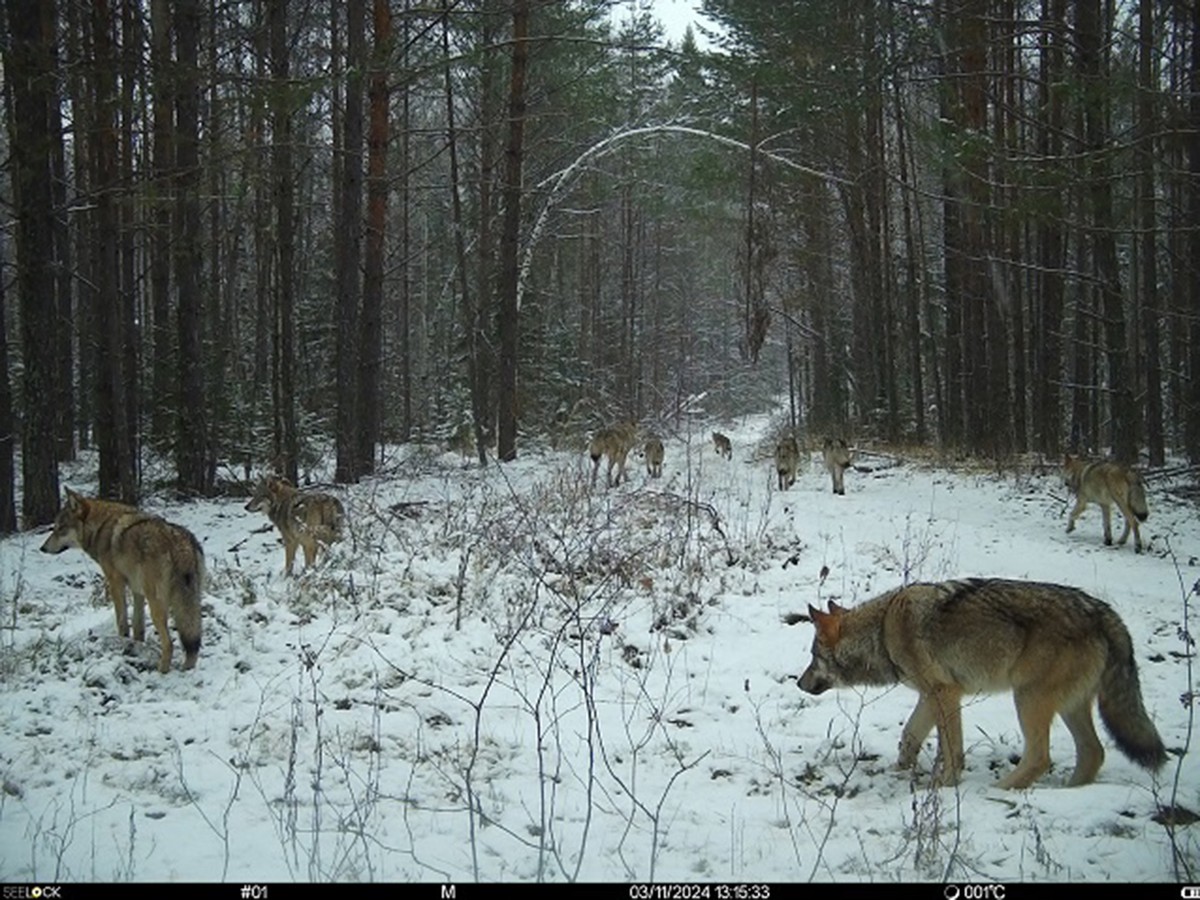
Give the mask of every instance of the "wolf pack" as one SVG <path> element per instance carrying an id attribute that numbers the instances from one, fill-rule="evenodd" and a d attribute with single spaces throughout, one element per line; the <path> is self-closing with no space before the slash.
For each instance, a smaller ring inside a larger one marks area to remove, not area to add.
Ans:
<path id="1" fill-rule="evenodd" d="M 1015 768 L 998 782 L 999 788 L 1027 788 L 1050 769 L 1050 728 L 1055 715 L 1062 717 L 1074 741 L 1077 755 L 1069 786 L 1092 783 L 1105 759 L 1092 717 L 1093 704 L 1116 746 L 1132 761 L 1154 772 L 1167 763 L 1167 751 L 1143 703 L 1133 643 L 1127 628 L 1112 606 L 1077 589 L 1059 584 L 991 578 L 905 584 L 849 609 L 830 601 L 825 611 L 809 605 L 807 618 L 815 628 L 810 663 L 797 680 L 798 687 L 813 696 L 838 687 L 904 684 L 918 692 L 917 702 L 901 732 L 897 768 L 913 769 L 929 732 L 938 731 L 932 782 L 936 787 L 957 784 L 964 768 L 962 701 L 967 695 L 1011 691 L 1025 747 Z M 69 489 L 41 551 L 52 554 L 79 547 L 101 567 L 120 637 L 130 639 L 126 591 L 133 596 L 133 641 L 145 641 L 145 605 L 160 641 L 159 673 L 170 672 L 174 650 L 167 619 L 172 619 L 185 654 L 183 669 L 195 667 L 201 646 L 201 600 L 205 579 L 205 554 L 197 537 L 184 527 L 126 504 L 83 496 Z M 244 509 L 264 513 L 283 538 L 286 577 L 292 575 L 297 547 L 303 550 L 306 568 L 315 564 L 319 551 L 343 538 L 347 512 L 333 494 L 298 489 L 285 478 L 271 474 L 260 479 Z M 1066 529 L 1069 533 L 1090 503 L 1101 507 L 1104 543 L 1112 545 L 1111 508 L 1116 505 L 1126 523 L 1117 545 L 1124 545 L 1132 531 L 1136 553 L 1145 548 L 1138 525 L 1149 517 L 1144 482 L 1137 470 L 1109 460 L 1088 461 L 1067 454 L 1062 467 L 1063 483 L 1075 498 Z M 641 432 L 635 422 L 623 421 L 595 430 L 588 444 L 593 489 L 604 462 L 608 488 L 628 480 L 627 459 L 639 446 L 649 479 L 662 478 L 665 448 L 661 435 Z M 853 465 L 853 452 L 844 438 L 829 435 L 819 446 L 835 495 L 845 495 L 844 475 Z M 787 434 L 776 442 L 771 459 L 779 491 L 793 487 L 802 461 L 800 443 Z M 733 459 L 733 441 L 720 431 L 711 433 L 712 452 L 727 462 Z"/>

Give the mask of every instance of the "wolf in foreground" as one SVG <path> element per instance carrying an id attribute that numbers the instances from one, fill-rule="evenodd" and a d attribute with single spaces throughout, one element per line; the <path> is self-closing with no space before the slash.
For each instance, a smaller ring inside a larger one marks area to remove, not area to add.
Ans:
<path id="1" fill-rule="evenodd" d="M 823 444 L 823 461 L 832 478 L 833 493 L 844 496 L 844 474 L 851 462 L 851 455 L 846 441 L 841 438 L 825 437 Z"/>
<path id="2" fill-rule="evenodd" d="M 1118 615 L 1107 604 L 1076 589 L 1053 584 L 993 579 L 971 579 L 903 586 L 848 610 L 831 603 L 829 612 L 808 608 L 816 629 L 811 662 L 797 684 L 808 693 L 819 694 L 835 686 L 906 684 L 919 692 L 919 699 L 901 734 L 898 768 L 911 768 L 930 729 L 938 728 L 937 784 L 957 784 L 964 763 L 961 700 L 966 693 L 1012 691 L 1025 746 L 1018 766 L 998 783 L 1001 788 L 1027 788 L 1050 768 L 1049 728 L 1056 713 L 1062 716 L 1076 744 L 1076 763 L 1069 786 L 1092 783 L 1105 758 L 1090 714 L 1093 700 L 1098 700 L 1100 715 L 1117 746 L 1131 761 L 1155 771 L 1167 761 L 1164 745 L 1143 704 L 1131 637 Z"/>
<path id="3" fill-rule="evenodd" d="M 777 444 L 774 453 L 775 466 L 778 478 L 778 486 L 781 491 L 786 490 L 795 483 L 797 470 L 799 465 L 799 448 L 797 442 L 793 436 L 784 436 Z"/>
<path id="4" fill-rule="evenodd" d="M 184 669 L 190 669 L 196 664 L 201 642 L 201 598 L 205 577 L 205 555 L 195 536 L 185 528 L 122 503 L 85 497 L 67 488 L 65 502 L 57 516 L 52 531 L 40 549 L 47 553 L 59 553 L 70 547 L 79 547 L 100 565 L 115 612 L 118 632 L 124 639 L 130 635 L 124 589 L 128 586 L 133 596 L 133 639 L 145 641 L 144 602 L 149 604 L 151 618 L 161 643 L 159 673 L 170 671 L 173 645 L 166 621 L 170 612 L 185 652 Z"/>
<path id="5" fill-rule="evenodd" d="M 344 506 L 338 498 L 326 493 L 301 491 L 284 478 L 274 475 L 269 475 L 260 480 L 252 497 L 245 507 L 247 511 L 266 511 L 270 520 L 280 532 L 283 538 L 285 551 L 285 575 L 292 575 L 296 547 L 303 547 L 306 569 L 314 564 L 319 546 L 326 546 L 342 539 L 345 520 Z"/>
<path id="6" fill-rule="evenodd" d="M 1137 471 L 1112 461 L 1086 461 L 1067 454 L 1064 460 L 1063 474 L 1065 486 L 1076 496 L 1076 503 L 1068 518 L 1067 533 L 1073 532 L 1077 520 L 1090 502 L 1098 504 L 1102 510 L 1104 545 L 1112 545 L 1111 520 L 1111 508 L 1114 503 L 1125 517 L 1125 528 L 1117 544 L 1124 546 L 1132 529 L 1135 539 L 1135 552 L 1142 553 L 1143 546 L 1138 523 L 1146 520 L 1149 514 L 1143 480 Z"/>
<path id="7" fill-rule="evenodd" d="M 635 444 L 637 436 L 637 428 L 635 422 L 629 421 L 611 425 L 596 431 L 589 444 L 589 454 L 593 464 L 591 483 L 594 488 L 601 458 L 607 458 L 606 479 L 609 487 L 619 484 L 626 476 L 625 467 L 628 454 Z M 615 481 L 613 475 L 614 467 L 617 471 Z"/>

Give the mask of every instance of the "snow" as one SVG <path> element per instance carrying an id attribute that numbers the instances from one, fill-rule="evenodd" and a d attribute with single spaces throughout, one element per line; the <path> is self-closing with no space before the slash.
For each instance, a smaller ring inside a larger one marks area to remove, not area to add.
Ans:
<path id="1" fill-rule="evenodd" d="M 1123 757 L 1102 732 L 1107 758 L 1095 785 L 1065 789 L 1074 747 L 1060 721 L 1052 731 L 1053 770 L 1029 791 L 1005 792 L 992 786 L 1020 756 L 1021 740 L 1010 696 L 971 698 L 965 703 L 966 771 L 958 788 L 928 787 L 935 739 L 927 740 L 916 777 L 893 769 L 900 730 L 917 697 L 905 686 L 802 694 L 794 682 L 809 660 L 808 604 L 856 604 L 905 581 L 987 575 L 1071 583 L 1113 604 L 1133 634 L 1146 704 L 1170 751 L 1189 745 L 1187 648 L 1178 634 L 1200 551 L 1197 511 L 1151 485 L 1147 554 L 1103 546 L 1095 507 L 1066 535 L 1066 496 L 1057 473 L 954 471 L 866 456 L 836 497 L 815 454 L 790 491 L 779 492 L 765 451 L 765 416 L 667 435 L 664 478 L 652 482 L 632 454 L 626 486 L 589 489 L 590 463 L 583 453 L 524 447 L 518 462 L 479 470 L 455 455 L 410 448 L 396 451 L 388 475 L 340 491 L 352 520 L 350 535 L 313 569 L 286 580 L 278 535 L 236 498 L 181 504 L 152 499 L 147 506 L 192 529 L 205 545 L 209 571 L 201 657 L 195 670 L 156 673 L 157 642 L 128 646 L 118 638 L 97 566 L 80 551 L 42 557 L 43 531 L 0 541 L 0 779 L 0 881 L 595 881 L 884 882 L 916 880 L 1165 882 L 1177 879 L 1168 831 L 1150 818 L 1164 805 L 1200 808 L 1197 755 L 1174 753 L 1158 780 Z M 1195 828 L 1177 830 L 1177 846 L 1194 872 L 1200 858 Z M 733 438 L 734 461 L 718 460 L 707 437 L 714 426 Z M 65 483 L 89 491 L 84 465 Z"/>

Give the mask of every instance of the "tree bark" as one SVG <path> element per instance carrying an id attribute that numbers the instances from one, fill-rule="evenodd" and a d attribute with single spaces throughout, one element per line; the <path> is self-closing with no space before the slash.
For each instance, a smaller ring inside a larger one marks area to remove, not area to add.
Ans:
<path id="1" fill-rule="evenodd" d="M 9 33 L 4 62 L 5 79 L 11 91 L 11 172 L 16 210 L 17 297 L 20 315 L 23 370 L 22 395 L 26 398 L 22 432 L 23 527 L 31 528 L 51 521 L 58 510 L 59 498 L 54 408 L 48 399 L 55 396 L 54 305 L 45 301 L 53 295 L 52 258 L 46 251 L 52 246 L 51 145 L 49 105 L 57 101 L 51 51 L 51 35 L 44 32 L 39 0 L 6 0 Z"/>
<path id="2" fill-rule="evenodd" d="M 364 23 L 365 15 L 364 0 L 346 0 L 346 50 L 344 110 L 340 153 L 336 154 L 338 178 L 335 188 L 338 200 L 335 236 L 335 264 L 337 340 L 336 351 L 336 458 L 335 481 L 345 483 L 356 481 L 358 472 L 356 415 L 358 408 L 358 353 L 361 288 L 360 274 L 361 254 L 363 168 L 363 70 L 366 63 Z"/>
<path id="3" fill-rule="evenodd" d="M 296 423 L 294 327 L 296 242 L 295 227 L 295 191 L 293 167 L 293 103 L 289 81 L 289 56 L 286 0 L 267 0 L 267 9 L 271 79 L 272 160 L 271 164 L 275 198 L 276 228 L 276 274 L 272 316 L 273 466 L 294 483 L 298 482 L 298 437 Z"/>
<path id="4" fill-rule="evenodd" d="M 358 375 L 359 390 L 357 474 L 361 476 L 374 471 L 374 452 L 380 436 L 380 379 L 382 348 L 382 318 L 385 242 L 388 202 L 387 164 L 390 100 L 388 73 L 392 42 L 389 0 L 373 0 L 373 33 L 374 47 L 369 88 L 370 121 L 368 143 L 367 206 L 362 312 Z"/>
<path id="5" fill-rule="evenodd" d="M 199 136 L 200 95 L 199 44 L 199 0 L 177 0 L 175 21 L 177 57 L 176 130 L 176 233 L 174 259 L 178 285 L 178 431 L 176 456 L 179 487 L 184 493 L 204 495 L 210 492 L 213 473 L 208 463 L 207 399 L 205 393 L 203 336 L 204 308 L 200 279 L 202 265 Z"/>
<path id="6" fill-rule="evenodd" d="M 528 53 L 528 34 L 530 11 L 528 0 L 515 0 L 513 8 L 513 39 L 508 121 L 509 132 L 506 146 L 503 191 L 504 215 L 500 242 L 499 327 L 500 357 L 499 361 L 498 456 L 503 462 L 516 459 L 516 436 L 518 417 L 518 398 L 517 394 L 519 325 L 517 299 L 519 268 L 519 235 L 520 231 Z"/>

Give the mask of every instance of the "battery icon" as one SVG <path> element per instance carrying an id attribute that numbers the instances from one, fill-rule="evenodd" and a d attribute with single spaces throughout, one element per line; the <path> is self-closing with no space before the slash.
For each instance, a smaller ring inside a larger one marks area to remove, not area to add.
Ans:
<path id="1" fill-rule="evenodd" d="M 1181 888 L 1181 896 L 1182 900 L 1200 900 L 1200 886 L 1191 885 L 1193 886 L 1185 886 Z"/>

